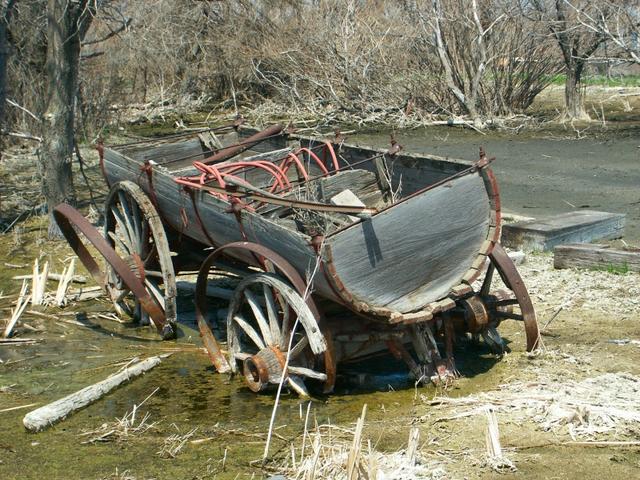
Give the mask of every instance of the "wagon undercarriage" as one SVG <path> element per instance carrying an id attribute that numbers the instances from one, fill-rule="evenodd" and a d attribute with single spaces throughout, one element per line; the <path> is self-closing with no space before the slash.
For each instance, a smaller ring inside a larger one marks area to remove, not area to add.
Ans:
<path id="1" fill-rule="evenodd" d="M 112 190 L 106 200 L 104 233 L 100 234 L 76 210 L 60 204 L 53 214 L 72 247 L 99 284 L 105 287 L 118 313 L 155 326 L 164 338 L 174 338 L 178 324 L 176 273 L 198 269 L 195 293 L 196 320 L 207 351 L 217 371 L 241 374 L 250 390 L 260 392 L 283 381 L 302 396 L 313 383 L 324 393 L 333 390 L 339 365 L 388 353 L 403 361 L 416 381 L 445 382 L 457 376 L 453 349 L 461 337 L 481 339 L 498 355 L 506 346 L 497 329 L 504 319 L 523 322 L 528 351 L 537 347 L 539 338 L 535 314 L 527 290 L 511 259 L 500 245 L 500 202 L 496 183 L 484 153 L 476 163 L 403 154 L 396 143 L 387 151 L 349 145 L 341 138 L 317 141 L 273 128 L 254 134 L 236 125 L 196 133 L 100 150 L 103 173 Z M 212 320 L 211 297 L 220 294 L 212 280 L 223 274 L 233 286 L 224 323 Z M 494 288 L 499 275 L 503 288 Z"/>

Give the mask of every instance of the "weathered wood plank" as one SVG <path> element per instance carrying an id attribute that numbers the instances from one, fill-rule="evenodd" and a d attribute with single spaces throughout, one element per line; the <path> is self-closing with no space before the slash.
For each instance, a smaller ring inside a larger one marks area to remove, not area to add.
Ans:
<path id="1" fill-rule="evenodd" d="M 556 269 L 573 268 L 609 268 L 640 272 L 640 249 L 634 249 L 624 250 L 612 248 L 606 245 L 592 244 L 568 244 L 554 247 L 554 266 Z"/>
<path id="2" fill-rule="evenodd" d="M 147 160 L 152 160 L 158 164 L 164 164 L 170 162 L 176 164 L 185 163 L 189 164 L 195 161 L 203 159 L 208 150 L 202 144 L 199 138 L 193 138 L 191 139 L 159 144 L 152 147 L 146 144 L 138 145 L 121 150 L 126 155 L 136 160 L 143 162 Z"/>
<path id="3" fill-rule="evenodd" d="M 622 214 L 587 210 L 580 210 L 551 216 L 536 220 L 527 221 L 504 225 L 502 231 L 502 244 L 511 248 L 520 248 L 530 251 L 545 251 L 550 250 L 557 245 L 572 243 L 587 243 L 603 239 L 615 239 L 623 236 L 626 215 Z"/>
<path id="4" fill-rule="evenodd" d="M 412 311 L 446 296 L 452 287 L 459 283 L 476 258 L 481 247 L 487 237 L 489 226 L 489 201 L 482 178 L 475 172 L 451 181 L 390 208 L 329 238 L 336 272 L 342 282 L 355 298 L 371 306 L 390 308 L 403 313 Z"/>

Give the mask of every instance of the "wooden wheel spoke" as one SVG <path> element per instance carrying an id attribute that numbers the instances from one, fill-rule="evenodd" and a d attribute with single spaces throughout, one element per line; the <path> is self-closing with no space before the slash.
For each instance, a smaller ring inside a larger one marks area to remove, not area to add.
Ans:
<path id="1" fill-rule="evenodd" d="M 112 240 L 114 246 L 117 250 L 118 248 L 122 251 L 127 255 L 131 254 L 130 250 L 127 244 L 113 231 L 108 231 L 107 233 L 107 237 Z"/>
<path id="2" fill-rule="evenodd" d="M 123 301 L 130 292 L 131 291 L 127 288 L 124 288 L 118 295 L 118 296 L 113 299 L 114 302 L 119 303 L 123 302 Z"/>
<path id="3" fill-rule="evenodd" d="M 282 333 L 278 321 L 278 312 L 271 287 L 267 285 L 263 285 L 263 290 L 267 312 L 270 332 L 275 344 L 282 348 L 284 347 Z"/>
<path id="4" fill-rule="evenodd" d="M 275 345 L 274 339 L 272 337 L 269 325 L 267 320 L 265 317 L 261 307 L 257 298 L 249 289 L 244 290 L 244 295 L 249 305 L 258 324 L 260 330 L 265 341 L 267 345 Z"/>
<path id="5" fill-rule="evenodd" d="M 130 238 L 132 245 L 139 245 L 140 243 L 139 234 L 135 230 L 133 223 L 133 215 L 130 207 L 128 201 L 127 196 L 122 191 L 118 191 L 118 197 L 120 201 L 120 206 L 122 207 L 124 215 L 124 219 L 128 229 Z"/>
<path id="6" fill-rule="evenodd" d="M 303 379 L 296 375 L 287 375 L 287 381 L 290 387 L 300 396 L 306 398 L 310 396 Z"/>
<path id="7" fill-rule="evenodd" d="M 151 249 L 148 253 L 143 260 L 143 265 L 146 266 L 151 259 L 156 257 L 157 251 L 157 245 L 153 244 Z"/>
<path id="8" fill-rule="evenodd" d="M 233 317 L 234 322 L 239 325 L 246 334 L 254 343 L 260 350 L 266 348 L 265 344 L 260 336 L 252 326 L 241 316 L 238 314 Z"/>
<path id="9" fill-rule="evenodd" d="M 140 253 L 144 253 L 143 251 L 145 240 L 143 237 L 143 221 L 141 217 L 141 213 L 139 207 L 135 202 L 131 202 L 130 207 L 133 214 L 133 224 L 135 228 L 136 234 L 138 238 L 138 250 Z"/>
<path id="10" fill-rule="evenodd" d="M 515 298 L 511 298 L 513 299 L 509 299 L 499 300 L 495 302 L 495 306 L 498 307 L 510 306 L 519 304 L 518 300 Z"/>
<path id="11" fill-rule="evenodd" d="M 485 276 L 480 292 L 480 296 L 483 297 L 488 296 L 491 286 L 493 275 L 495 271 L 495 266 L 493 262 L 491 262 L 488 267 Z"/>
<path id="12" fill-rule="evenodd" d="M 318 372 L 308 368 L 289 365 L 288 368 L 288 373 L 290 374 L 297 375 L 318 380 L 323 381 L 327 380 L 327 375 L 324 373 Z"/>
<path id="13" fill-rule="evenodd" d="M 130 254 L 134 249 L 132 240 L 125 221 L 117 207 L 111 208 L 111 210 L 118 226 L 125 243 L 128 245 L 128 250 Z M 115 231 L 109 233 L 113 235 L 112 238 L 116 237 Z"/>
<path id="14" fill-rule="evenodd" d="M 283 316 L 282 321 L 281 334 L 283 339 L 288 339 L 289 333 L 290 335 L 291 313 L 292 308 L 285 302 L 281 302 L 283 303 Z"/>
<path id="15" fill-rule="evenodd" d="M 165 301 L 163 292 L 160 289 L 154 282 L 148 278 L 145 278 L 145 285 L 147 286 L 147 290 L 151 292 L 153 296 L 161 307 L 165 310 Z"/>
<path id="16" fill-rule="evenodd" d="M 497 311 L 496 314 L 499 318 L 511 319 L 521 321 L 525 320 L 522 314 L 520 314 L 508 312 Z"/>
<path id="17" fill-rule="evenodd" d="M 294 359 L 302 353 L 303 351 L 309 344 L 308 338 L 305 336 L 297 342 L 291 349 L 289 355 L 289 359 Z"/>

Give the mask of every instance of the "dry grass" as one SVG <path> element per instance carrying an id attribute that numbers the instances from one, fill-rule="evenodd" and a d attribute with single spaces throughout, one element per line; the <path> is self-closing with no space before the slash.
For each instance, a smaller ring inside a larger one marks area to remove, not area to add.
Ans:
<path id="1" fill-rule="evenodd" d="M 630 437 L 637 438 L 640 424 L 640 378 L 624 373 L 608 373 L 578 381 L 564 379 L 541 373 L 540 379 L 534 382 L 514 382 L 501 386 L 499 390 L 486 392 L 459 398 L 440 397 L 432 399 L 421 396 L 424 402 L 434 409 L 434 413 L 440 413 L 443 409 L 447 409 L 447 417 L 440 418 L 438 422 L 483 414 L 488 408 L 501 415 L 502 420 L 521 424 L 526 421 L 535 423 L 541 430 L 552 432 L 556 435 L 569 435 L 572 440 L 605 441 Z"/>
<path id="2" fill-rule="evenodd" d="M 518 268 L 525 281 L 533 302 L 543 307 L 538 313 L 539 319 L 544 319 L 559 308 L 564 310 L 579 309 L 588 310 L 592 312 L 602 312 L 622 318 L 632 318 L 640 313 L 640 286 L 637 273 L 631 272 L 621 274 L 598 270 L 578 269 L 569 269 L 557 270 L 553 268 L 553 256 L 545 254 L 528 255 L 525 263 Z"/>
<path id="3" fill-rule="evenodd" d="M 173 426 L 179 432 L 166 437 L 161 448 L 157 453 L 161 458 L 175 458 L 179 454 L 190 439 L 194 436 L 198 429 L 197 427 L 184 434 L 180 433 L 179 428 L 174 423 Z"/>
<path id="4" fill-rule="evenodd" d="M 366 404 L 362 413 L 353 429 L 331 424 L 317 425 L 310 431 L 306 427 L 308 416 L 305 422 L 305 428 L 298 444 L 292 444 L 288 456 L 277 462 L 276 471 L 285 475 L 289 478 L 301 480 L 314 479 L 348 480 L 363 479 L 369 480 L 384 479 L 433 479 L 446 478 L 441 462 L 426 459 L 421 453 L 418 445 L 419 437 L 415 428 L 409 430 L 408 448 L 395 452 L 382 452 L 377 450 L 371 440 L 366 437 Z"/>
<path id="5" fill-rule="evenodd" d="M 150 416 L 149 412 L 142 414 L 138 411 L 140 407 L 160 389 L 157 388 L 139 404 L 133 406 L 132 410 L 128 412 L 120 419 L 116 418 L 115 421 L 102 424 L 98 429 L 81 432 L 80 436 L 89 438 L 83 441 L 83 444 L 103 442 L 124 442 L 129 440 L 134 437 L 139 436 L 150 430 L 155 430 L 158 422 L 149 422 Z"/>

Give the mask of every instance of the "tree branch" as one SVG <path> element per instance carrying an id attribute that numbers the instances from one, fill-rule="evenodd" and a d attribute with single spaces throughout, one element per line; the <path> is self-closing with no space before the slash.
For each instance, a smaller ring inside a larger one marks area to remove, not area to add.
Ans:
<path id="1" fill-rule="evenodd" d="M 117 35 L 126 29 L 130 26 L 132 22 L 132 18 L 127 18 L 123 24 L 117 29 L 113 30 L 110 29 L 110 32 L 102 38 L 86 41 L 82 43 L 82 46 L 90 45 L 100 43 L 105 41 Z"/>

